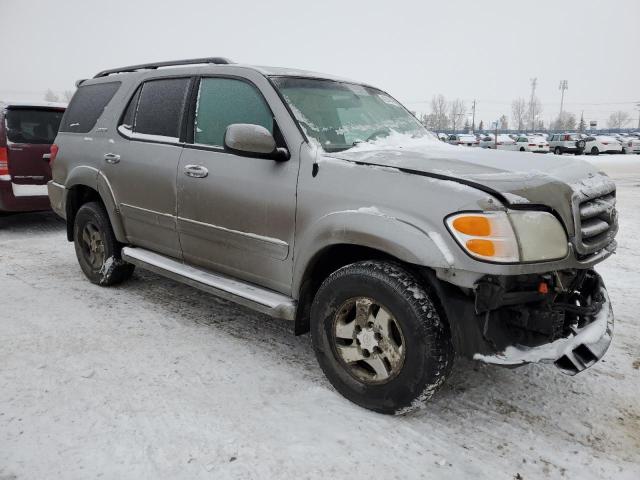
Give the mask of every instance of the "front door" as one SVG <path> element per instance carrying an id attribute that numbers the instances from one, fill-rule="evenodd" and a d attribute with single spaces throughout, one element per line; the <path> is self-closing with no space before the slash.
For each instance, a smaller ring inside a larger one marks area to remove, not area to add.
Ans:
<path id="1" fill-rule="evenodd" d="M 127 238 L 132 244 L 177 258 L 182 256 L 176 224 L 177 210 L 176 180 L 178 165 L 183 148 L 179 140 L 183 113 L 191 78 L 168 78 L 147 81 L 140 86 L 131 100 L 118 128 L 119 133 L 115 133 L 105 146 L 102 173 L 107 177 L 122 216 Z"/>
<path id="2" fill-rule="evenodd" d="M 184 148 L 178 171 L 178 229 L 185 262 L 234 276 L 285 293 L 290 291 L 298 167 L 298 152 L 291 152 L 291 160 L 279 162 L 268 159 L 246 157 L 225 152 L 223 148 L 223 138 L 227 126 L 237 123 L 262 125 L 281 139 L 273 115 L 262 94 L 252 83 L 238 78 L 210 77 L 201 79 L 194 115 L 194 143 Z"/>

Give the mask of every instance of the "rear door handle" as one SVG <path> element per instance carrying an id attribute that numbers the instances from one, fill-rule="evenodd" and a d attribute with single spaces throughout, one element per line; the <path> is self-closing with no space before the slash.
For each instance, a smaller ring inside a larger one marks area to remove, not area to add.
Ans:
<path id="1" fill-rule="evenodd" d="M 194 178 L 204 178 L 208 176 L 208 170 L 206 167 L 199 165 L 186 165 L 183 170 L 183 173 L 187 176 Z"/>
<path id="2" fill-rule="evenodd" d="M 107 163 L 112 164 L 116 164 L 120 162 L 120 155 L 115 154 L 111 153 L 108 153 L 104 154 L 104 159 Z"/>

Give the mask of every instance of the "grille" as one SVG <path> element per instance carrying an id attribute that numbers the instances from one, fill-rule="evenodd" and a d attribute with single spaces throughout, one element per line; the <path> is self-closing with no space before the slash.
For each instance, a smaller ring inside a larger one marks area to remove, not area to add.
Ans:
<path id="1" fill-rule="evenodd" d="M 616 203 L 615 186 L 610 186 L 606 191 L 600 192 L 597 196 L 585 195 L 578 201 L 576 215 L 576 248 L 578 252 L 583 255 L 588 255 L 597 252 L 609 244 L 613 239 L 618 230 L 617 213 L 615 207 Z"/>

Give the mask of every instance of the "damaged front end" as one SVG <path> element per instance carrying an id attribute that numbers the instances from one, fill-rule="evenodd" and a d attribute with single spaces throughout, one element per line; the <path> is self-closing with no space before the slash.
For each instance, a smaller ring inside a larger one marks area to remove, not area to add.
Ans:
<path id="1" fill-rule="evenodd" d="M 509 366 L 516 366 L 534 362 L 553 363 L 564 373 L 574 375 L 593 365 L 604 356 L 611 342 L 614 319 L 612 309 L 606 289 L 600 276 L 593 270 L 572 269 L 543 274 L 508 276 L 486 276 L 477 282 L 475 289 L 466 295 L 441 285 L 441 294 L 447 295 L 450 305 L 446 308 L 448 317 L 452 320 L 452 333 L 459 352 L 470 358 L 488 363 Z"/>

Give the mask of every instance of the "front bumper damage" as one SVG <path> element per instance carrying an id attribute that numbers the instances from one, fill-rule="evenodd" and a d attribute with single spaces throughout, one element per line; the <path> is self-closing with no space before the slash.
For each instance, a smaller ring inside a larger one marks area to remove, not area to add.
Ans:
<path id="1" fill-rule="evenodd" d="M 552 363 L 565 374 L 574 375 L 597 363 L 605 354 L 612 340 L 614 317 L 610 300 L 602 279 L 593 269 L 560 271 L 541 275 L 528 275 L 509 277 L 488 276 L 479 281 L 474 291 L 461 296 L 450 289 L 439 292 L 448 296 L 448 303 L 443 304 L 451 324 L 456 349 L 464 356 L 487 363 L 511 367 L 532 363 Z"/>

